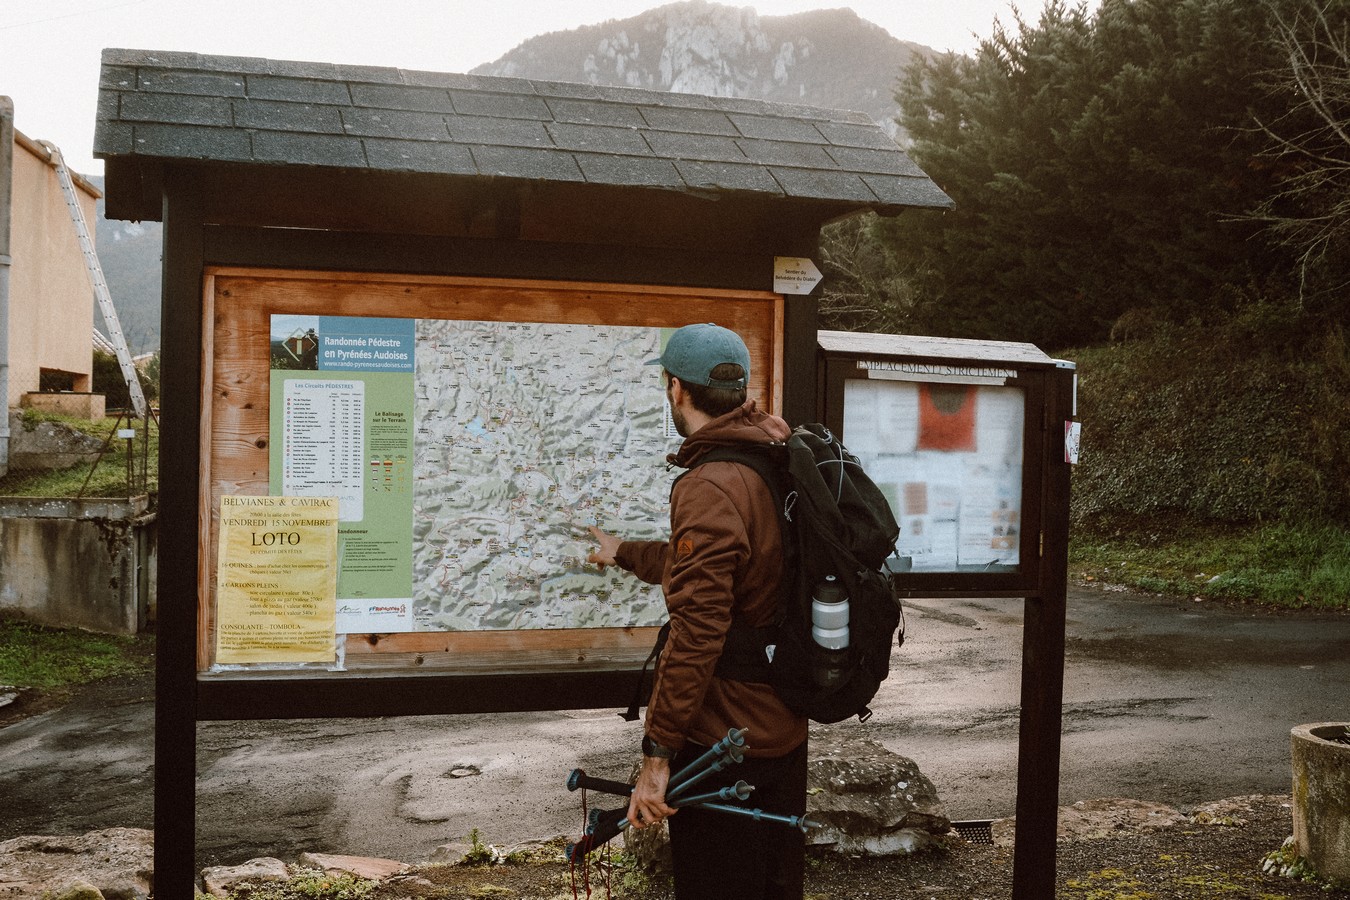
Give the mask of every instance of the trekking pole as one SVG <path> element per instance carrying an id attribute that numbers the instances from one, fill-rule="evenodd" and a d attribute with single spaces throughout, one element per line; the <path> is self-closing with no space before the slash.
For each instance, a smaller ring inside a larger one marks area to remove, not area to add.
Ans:
<path id="1" fill-rule="evenodd" d="M 669 798 L 685 789 L 688 785 L 683 782 L 703 766 L 728 753 L 744 748 L 745 744 L 744 736 L 748 733 L 748 729 L 731 728 L 726 737 L 716 743 L 707 751 L 676 774 L 670 779 L 667 794 Z"/>
<path id="2" fill-rule="evenodd" d="M 578 768 L 573 770 L 568 777 L 566 784 L 568 790 L 587 789 L 622 796 L 630 796 L 633 790 L 633 786 L 626 783 L 589 776 L 582 770 Z"/>
<path id="3" fill-rule="evenodd" d="M 583 858 L 585 854 L 609 841 L 628 828 L 630 824 L 626 817 L 626 807 L 612 810 L 592 810 L 588 817 L 587 832 L 579 842 L 567 846 L 565 852 L 571 862 L 575 862 Z M 821 825 L 802 816 L 784 815 L 767 812 L 761 809 L 749 809 L 703 800 L 699 802 L 676 803 L 678 808 L 688 807 L 747 817 L 759 822 L 782 825 L 798 829 L 804 832 Z M 711 798 L 728 799 L 747 799 L 750 790 L 745 790 L 743 796 L 736 791 L 742 782 L 707 796 Z"/>
<path id="4" fill-rule="evenodd" d="M 727 749 L 724 755 L 714 761 L 704 769 L 693 774 L 675 787 L 667 790 L 665 798 L 668 804 L 691 787 L 708 777 L 724 770 L 733 764 L 737 764 L 743 761 L 744 757 L 743 751 L 738 747 L 732 746 Z"/>
<path id="5" fill-rule="evenodd" d="M 574 769 L 567 781 L 568 790 L 586 789 L 619 796 L 631 796 L 634 786 L 621 782 L 589 776 L 580 769 Z M 671 800 L 670 805 L 676 807 L 694 805 L 716 799 L 732 799 L 745 800 L 754 788 L 742 780 L 731 786 L 712 793 Z"/>
<path id="6" fill-rule="evenodd" d="M 705 778 L 743 760 L 744 736 L 749 730 L 732 728 L 725 737 L 674 776 L 668 783 L 666 802 L 670 803 L 681 793 Z M 626 817 L 626 808 L 611 810 L 593 810 L 589 813 L 586 834 L 577 842 L 568 846 L 565 851 L 570 861 L 575 862 L 597 847 L 611 840 L 630 825 Z M 574 790 L 573 780 L 579 788 L 589 783 L 605 783 L 600 779 L 593 780 L 578 769 L 568 779 L 569 790 Z M 632 788 L 624 784 L 622 791 L 610 791 L 621 796 L 631 795 Z M 607 786 L 617 788 L 619 782 L 609 782 Z"/>
<path id="7" fill-rule="evenodd" d="M 626 818 L 627 806 L 609 810 L 594 809 L 590 810 L 587 817 L 587 835 L 595 835 L 606 834 L 609 836 L 597 842 L 602 843 L 616 835 L 628 826 Z M 613 834 L 608 833 L 612 827 Z"/>
<path id="8" fill-rule="evenodd" d="M 708 802 L 700 805 L 699 808 L 704 809 L 749 817 L 758 822 L 766 822 L 780 824 L 799 829 L 804 832 L 809 829 L 820 827 L 819 823 L 809 820 L 804 817 L 776 814 L 757 809 L 749 809 Z"/>
<path id="9" fill-rule="evenodd" d="M 755 787 L 742 780 L 734 784 L 712 792 L 673 801 L 669 804 L 675 808 L 698 806 L 715 800 L 747 800 Z M 611 827 L 615 829 L 615 834 L 626 829 L 630 824 L 626 818 L 627 807 L 608 810 L 594 809 L 589 812 L 587 818 L 587 833 L 599 836 L 607 833 Z"/>
<path id="10" fill-rule="evenodd" d="M 685 797 L 669 802 L 670 807 L 678 808 L 701 805 L 716 800 L 747 800 L 755 787 L 741 780 L 734 785 L 722 788 L 717 791 L 689 797 Z"/>
<path id="11" fill-rule="evenodd" d="M 739 748 L 744 745 L 743 732 L 733 729 L 724 740 L 671 778 L 672 787 L 666 796 L 671 797 L 685 789 L 680 783 L 682 779 L 686 779 L 711 758 L 727 753 L 732 753 L 731 747 Z M 630 796 L 633 790 L 633 785 L 613 780 L 599 778 L 587 775 L 582 769 L 576 768 L 570 773 L 565 785 L 569 791 L 585 789 L 621 796 Z"/>
<path id="12" fill-rule="evenodd" d="M 565 854 L 572 863 L 578 862 L 588 853 L 612 839 L 629 825 L 626 817 L 627 807 L 610 810 L 591 810 L 588 814 L 586 832 L 576 843 L 568 845 L 565 849 Z"/>
<path id="13" fill-rule="evenodd" d="M 602 844 L 632 825 L 626 817 L 627 807 L 610 810 L 592 810 L 588 815 L 587 835 L 594 838 L 593 846 Z M 693 798 L 676 799 L 667 791 L 666 802 L 674 808 L 686 806 L 704 805 L 711 800 L 747 799 L 754 787 L 741 780 L 734 785 Z M 730 750 L 736 758 L 729 756 L 718 759 L 705 769 L 689 779 L 681 787 L 681 791 L 704 777 L 715 773 L 742 759 L 739 748 L 733 746 Z"/>

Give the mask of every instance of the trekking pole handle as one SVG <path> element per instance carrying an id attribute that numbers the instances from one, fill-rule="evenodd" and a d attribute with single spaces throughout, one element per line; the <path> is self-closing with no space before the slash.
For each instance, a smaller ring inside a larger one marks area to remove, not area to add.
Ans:
<path id="1" fill-rule="evenodd" d="M 625 828 L 627 824 L 626 819 L 627 806 L 609 810 L 594 809 L 590 810 L 587 816 L 587 834 L 593 834 L 618 825 L 621 821 Z M 624 827 L 615 827 L 615 833 L 621 831 Z"/>
<path id="2" fill-rule="evenodd" d="M 622 796 L 630 796 L 634 786 L 621 782 L 589 776 L 580 768 L 572 770 L 568 778 L 566 784 L 568 791 L 575 791 L 582 788 Z"/>
<path id="3" fill-rule="evenodd" d="M 588 825 L 585 835 L 580 843 L 583 847 L 581 855 L 606 843 L 628 828 L 630 824 L 626 817 L 627 808 L 610 810 L 592 810 L 588 817 Z"/>

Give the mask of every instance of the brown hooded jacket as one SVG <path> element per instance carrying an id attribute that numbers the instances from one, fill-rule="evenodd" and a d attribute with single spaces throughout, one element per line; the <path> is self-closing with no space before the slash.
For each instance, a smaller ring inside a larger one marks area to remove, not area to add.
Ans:
<path id="1" fill-rule="evenodd" d="M 781 533 L 772 495 L 762 479 L 750 468 L 730 461 L 714 461 L 701 465 L 677 481 L 671 495 L 671 540 L 621 543 L 616 556 L 618 564 L 647 583 L 662 584 L 671 625 L 669 636 L 657 664 L 645 731 L 658 744 L 677 751 L 687 742 L 711 746 L 733 727 L 749 729 L 747 755 L 778 757 L 797 747 L 807 737 L 807 720 L 788 710 L 769 685 L 729 681 L 713 673 L 732 621 L 752 627 L 769 624 L 777 613 L 783 564 Z M 752 400 L 740 408 L 713 420 L 687 438 L 670 462 L 687 468 L 714 447 L 748 443 L 783 442 L 792 431 L 783 419 L 757 410 Z"/>

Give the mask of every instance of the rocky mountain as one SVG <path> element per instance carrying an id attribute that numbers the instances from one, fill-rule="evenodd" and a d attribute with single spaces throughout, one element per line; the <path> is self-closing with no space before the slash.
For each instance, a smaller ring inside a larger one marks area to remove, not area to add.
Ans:
<path id="1" fill-rule="evenodd" d="M 934 56 L 932 48 L 898 39 L 848 9 L 826 9 L 785 16 L 761 16 L 751 7 L 734 7 L 698 0 L 683 0 L 632 17 L 531 38 L 496 61 L 471 70 L 477 74 L 625 86 L 678 92 L 739 97 L 863 112 L 897 135 L 894 89 L 903 68 L 917 55 Z"/>

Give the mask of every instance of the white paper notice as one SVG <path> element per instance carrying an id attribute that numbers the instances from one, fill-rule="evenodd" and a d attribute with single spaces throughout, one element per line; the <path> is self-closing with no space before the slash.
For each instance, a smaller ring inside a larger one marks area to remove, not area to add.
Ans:
<path id="1" fill-rule="evenodd" d="M 364 445 L 364 382 L 318 379 L 290 379 L 284 385 L 284 413 L 283 494 L 290 496 L 337 496 L 340 501 L 340 522 L 360 521 L 363 517 L 364 479 L 363 449 Z"/>
<path id="2" fill-rule="evenodd" d="M 1081 440 L 1081 422 L 1065 421 L 1065 463 L 1075 465 L 1079 463 Z"/>

